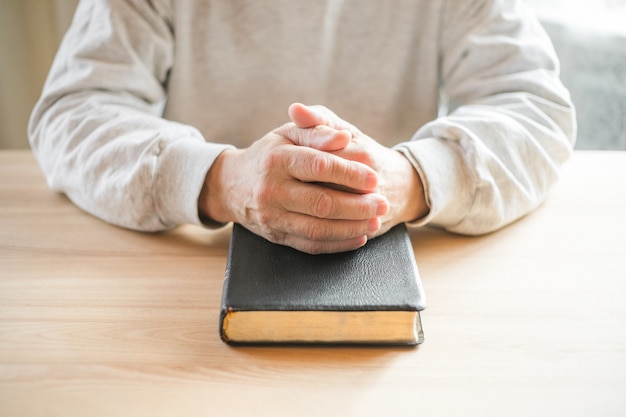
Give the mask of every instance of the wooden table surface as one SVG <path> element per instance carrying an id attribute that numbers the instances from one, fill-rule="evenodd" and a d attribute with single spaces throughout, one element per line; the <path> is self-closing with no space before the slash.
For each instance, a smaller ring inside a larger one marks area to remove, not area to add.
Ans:
<path id="1" fill-rule="evenodd" d="M 461 237 L 426 227 L 410 232 L 429 304 L 423 315 L 426 342 L 417 348 L 274 347 L 231 348 L 220 341 L 217 328 L 221 289 L 231 228 L 212 231 L 188 225 L 167 233 L 144 234 L 113 227 L 81 211 L 62 195 L 50 191 L 29 151 L 1 151 L 0 156 L 0 416 L 186 416 L 595 416 L 626 416 L 626 152 L 576 152 L 546 203 L 532 214 L 499 232 L 480 237 Z"/>

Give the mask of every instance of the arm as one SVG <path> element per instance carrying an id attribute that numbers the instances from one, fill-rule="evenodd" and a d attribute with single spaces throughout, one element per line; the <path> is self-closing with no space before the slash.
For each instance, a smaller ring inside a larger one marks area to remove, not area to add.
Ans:
<path id="1" fill-rule="evenodd" d="M 198 223 L 197 200 L 206 172 L 217 156 L 227 146 L 206 143 L 201 134 L 192 127 L 164 120 L 161 116 L 161 108 L 166 96 L 164 87 L 173 61 L 173 40 L 166 16 L 167 12 L 155 2 L 97 1 L 80 2 L 72 25 L 65 37 L 52 67 L 41 97 L 32 114 L 29 129 L 31 146 L 52 188 L 63 192 L 80 207 L 104 220 L 124 227 L 150 231 L 166 229 L 182 223 Z"/>
<path id="2" fill-rule="evenodd" d="M 456 109 L 421 128 L 411 141 L 397 146 L 423 175 L 431 212 L 420 223 L 433 222 L 457 233 L 478 234 L 493 231 L 528 213 L 543 201 L 550 187 L 557 180 L 560 167 L 571 153 L 576 131 L 574 110 L 568 93 L 558 79 L 558 62 L 547 36 L 522 2 L 512 1 L 449 1 L 441 36 L 441 73 L 444 95 Z"/>
<path id="3" fill-rule="evenodd" d="M 310 252 L 333 252 L 354 249 L 364 244 L 368 233 L 381 227 L 378 218 L 387 211 L 387 200 L 371 192 L 377 181 L 376 173 L 364 165 L 342 159 L 314 149 L 295 146 L 285 135 L 309 141 L 312 134 L 318 140 L 327 134 L 330 146 L 346 134 L 332 129 L 298 129 L 292 124 L 276 129 L 245 150 L 208 142 L 193 127 L 165 120 L 161 116 L 160 105 L 166 97 L 165 84 L 174 59 L 174 41 L 168 22 L 168 11 L 157 1 L 92 0 L 82 2 L 78 7 L 74 21 L 58 53 L 41 97 L 33 112 L 29 129 L 31 144 L 51 187 L 62 192 L 83 209 L 109 222 L 128 228 L 150 231 L 167 229 L 183 223 L 238 222 L 270 240 Z M 340 192 L 314 184 L 319 179 L 358 189 L 367 195 Z"/>
<path id="4" fill-rule="evenodd" d="M 390 209 L 382 219 L 383 226 L 371 236 L 379 235 L 401 221 L 419 225 L 431 222 L 458 233 L 477 234 L 493 231 L 528 213 L 543 201 L 549 188 L 557 179 L 560 166 L 570 155 L 575 135 L 574 110 L 567 92 L 558 80 L 558 63 L 547 37 L 534 18 L 530 16 L 521 3 L 513 1 L 496 1 L 449 2 L 443 25 L 441 44 L 441 67 L 444 95 L 459 107 L 451 113 L 426 125 L 415 134 L 412 141 L 399 144 L 392 150 L 381 145 L 323 106 L 292 105 L 289 116 L 301 128 L 324 125 L 351 130 L 353 141 L 336 154 L 348 159 L 360 161 L 373 168 L 379 175 L 378 192 L 389 200 Z"/>

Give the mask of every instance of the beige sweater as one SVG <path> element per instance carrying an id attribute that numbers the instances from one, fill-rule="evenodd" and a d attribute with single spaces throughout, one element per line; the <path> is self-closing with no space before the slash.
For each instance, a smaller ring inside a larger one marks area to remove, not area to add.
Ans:
<path id="1" fill-rule="evenodd" d="M 426 183 L 430 215 L 419 224 L 433 223 L 459 233 L 476 234 L 495 230 L 529 212 L 542 201 L 572 149 L 576 130 L 574 112 L 569 95 L 558 79 L 559 65 L 547 36 L 521 1 L 495 0 L 329 0 L 325 1 L 291 0 L 82 0 L 55 60 L 29 126 L 30 143 L 51 187 L 67 194 L 78 206 L 111 223 L 138 230 L 161 230 L 185 223 L 199 224 L 196 201 L 206 173 L 219 153 L 229 146 L 244 147 L 286 121 L 289 103 L 323 104 L 383 144 L 396 147 L 409 158 Z"/>

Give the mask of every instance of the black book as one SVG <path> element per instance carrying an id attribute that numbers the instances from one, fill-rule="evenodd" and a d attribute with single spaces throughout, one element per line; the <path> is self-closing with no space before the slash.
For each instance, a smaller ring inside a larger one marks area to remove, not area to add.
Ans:
<path id="1" fill-rule="evenodd" d="M 220 322 L 220 334 L 224 342 L 238 344 L 291 343 L 389 344 L 415 345 L 424 341 L 420 313 L 425 307 L 425 297 L 408 232 L 404 225 L 399 225 L 355 251 L 334 254 L 310 255 L 286 246 L 274 244 L 252 233 L 240 225 L 234 224 L 223 288 Z"/>

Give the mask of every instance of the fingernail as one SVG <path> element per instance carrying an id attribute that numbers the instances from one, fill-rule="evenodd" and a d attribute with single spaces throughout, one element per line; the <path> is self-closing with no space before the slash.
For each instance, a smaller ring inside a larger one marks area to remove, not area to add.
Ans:
<path id="1" fill-rule="evenodd" d="M 379 217 L 375 217 L 377 218 L 371 219 L 368 223 L 368 234 L 371 234 L 379 230 L 381 226 L 381 221 Z"/>
<path id="2" fill-rule="evenodd" d="M 364 188 L 368 190 L 375 190 L 378 185 L 378 176 L 376 172 L 370 172 L 366 174 L 366 175 L 364 183 Z"/>
<path id="3" fill-rule="evenodd" d="M 379 216 L 383 216 L 387 214 L 389 210 L 389 203 L 387 199 L 383 197 L 383 198 L 379 203 L 377 207 L 377 215 Z"/>

